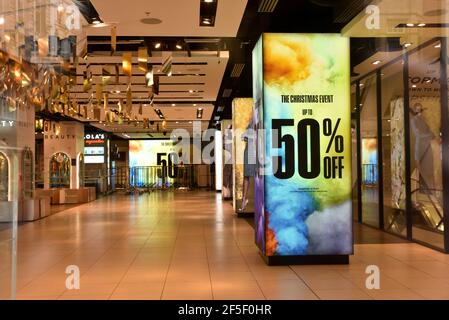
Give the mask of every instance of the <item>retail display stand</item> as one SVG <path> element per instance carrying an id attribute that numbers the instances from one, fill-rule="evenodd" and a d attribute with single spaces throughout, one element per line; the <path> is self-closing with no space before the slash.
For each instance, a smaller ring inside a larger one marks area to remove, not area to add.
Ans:
<path id="1" fill-rule="evenodd" d="M 342 37 L 338 34 L 263 34 L 253 50 L 253 83 L 254 105 L 252 122 L 256 138 L 257 169 L 255 179 L 255 213 L 256 241 L 267 264 L 347 264 L 353 251 L 352 221 L 350 111 L 349 39 Z"/>

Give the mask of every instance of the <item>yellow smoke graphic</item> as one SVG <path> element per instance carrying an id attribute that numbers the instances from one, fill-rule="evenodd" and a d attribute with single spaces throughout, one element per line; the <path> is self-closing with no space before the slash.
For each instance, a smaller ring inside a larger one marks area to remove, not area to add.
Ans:
<path id="1" fill-rule="evenodd" d="M 310 69 L 313 59 L 307 44 L 301 42 L 297 39 L 286 36 L 282 36 L 274 34 L 266 34 L 264 40 L 264 79 L 268 85 L 283 85 L 287 84 L 292 85 L 297 82 L 308 78 L 311 74 Z"/>

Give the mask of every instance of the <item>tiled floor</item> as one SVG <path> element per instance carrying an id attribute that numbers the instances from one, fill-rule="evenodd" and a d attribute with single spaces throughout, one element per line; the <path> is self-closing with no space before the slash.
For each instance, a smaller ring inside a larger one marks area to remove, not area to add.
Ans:
<path id="1" fill-rule="evenodd" d="M 439 253 L 416 244 L 399 241 L 383 244 L 373 243 L 373 234 L 376 230 L 358 227 L 357 234 L 367 233 L 369 240 L 355 246 L 355 255 L 351 257 L 351 265 L 339 266 L 291 266 L 269 267 L 262 260 L 254 243 L 253 229 L 248 222 L 233 215 L 230 203 L 222 203 L 219 194 L 205 192 L 189 193 L 159 193 L 134 197 L 116 195 L 85 205 L 72 208 L 45 219 L 19 226 L 17 299 L 449 299 L 449 256 Z M 368 265 L 377 265 L 381 272 L 381 290 L 368 290 L 365 286 L 367 275 L 364 271 Z M 79 266 L 81 274 L 80 290 L 67 290 L 65 268 L 70 265 Z"/>

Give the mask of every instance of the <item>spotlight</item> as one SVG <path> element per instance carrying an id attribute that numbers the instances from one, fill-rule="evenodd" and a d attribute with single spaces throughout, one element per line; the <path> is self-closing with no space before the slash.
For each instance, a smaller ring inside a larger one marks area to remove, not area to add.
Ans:
<path id="1" fill-rule="evenodd" d="M 406 48 L 410 47 L 412 44 L 413 43 L 405 43 L 404 46 Z"/>
<path id="2" fill-rule="evenodd" d="M 159 42 L 155 44 L 155 48 L 158 49 L 161 47 L 161 43 Z"/>
<path id="3" fill-rule="evenodd" d="M 406 26 L 409 27 L 413 27 L 416 26 L 412 23 L 407 23 Z"/>
<path id="4" fill-rule="evenodd" d="M 5 24 L 5 20 L 4 16 L 0 16 L 0 25 L 4 25 Z"/>
<path id="5" fill-rule="evenodd" d="M 179 42 L 177 45 L 176 43 L 176 48 L 179 50 L 183 49 L 182 48 L 182 46 Z"/>
<path id="6" fill-rule="evenodd" d="M 198 108 L 197 111 L 197 119 L 201 119 L 203 114 L 203 110 L 202 108 Z"/>
<path id="7" fill-rule="evenodd" d="M 423 27 L 427 25 L 424 23 L 420 23 L 419 22 L 418 27 Z"/>
<path id="8" fill-rule="evenodd" d="M 381 61 L 379 60 L 377 60 L 371 63 L 374 65 L 377 65 L 381 63 Z"/>

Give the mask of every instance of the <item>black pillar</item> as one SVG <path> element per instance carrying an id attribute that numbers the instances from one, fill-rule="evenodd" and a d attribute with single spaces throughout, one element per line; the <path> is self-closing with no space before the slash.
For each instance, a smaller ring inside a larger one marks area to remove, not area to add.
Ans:
<path id="1" fill-rule="evenodd" d="M 443 195 L 443 210 L 444 232 L 444 248 L 445 252 L 449 252 L 449 121 L 448 98 L 448 82 L 447 65 L 448 61 L 447 54 L 447 38 L 441 38 L 440 79 L 441 119 L 442 147 L 442 161 Z"/>
<path id="2" fill-rule="evenodd" d="M 407 237 L 408 240 L 412 240 L 412 210 L 411 187 L 411 161 L 410 157 L 411 153 L 410 136 L 410 118 L 409 91 L 409 56 L 407 52 L 405 52 L 403 57 L 404 61 L 403 68 L 403 77 L 404 99 L 404 133 L 405 155 L 405 183 L 406 201 L 405 205 L 406 215 Z"/>
<path id="3" fill-rule="evenodd" d="M 383 197 L 384 199 L 383 190 L 383 139 L 382 106 L 382 96 L 381 73 L 381 69 L 378 69 L 376 73 L 376 95 L 377 117 L 377 148 L 378 178 L 378 188 L 379 222 L 379 228 L 384 230 L 384 204 Z"/>
<path id="4" fill-rule="evenodd" d="M 358 212 L 358 222 L 362 224 L 362 170 L 361 149 L 361 131 L 360 127 L 361 121 L 361 102 L 360 85 L 360 81 L 356 81 L 356 125 L 357 147 L 357 190 Z"/>

